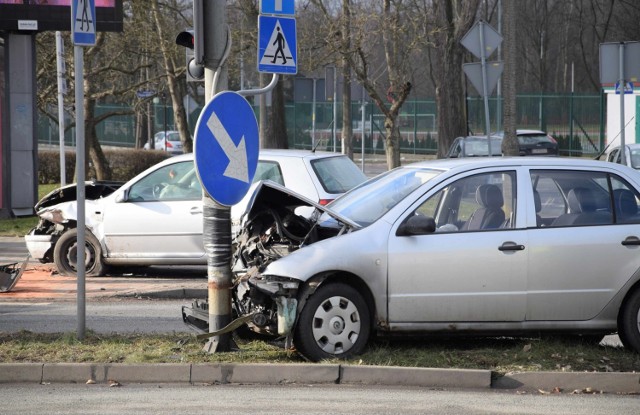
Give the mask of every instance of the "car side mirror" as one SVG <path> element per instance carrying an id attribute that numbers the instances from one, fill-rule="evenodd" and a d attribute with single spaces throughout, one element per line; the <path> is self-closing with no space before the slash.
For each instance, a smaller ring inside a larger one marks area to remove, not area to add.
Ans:
<path id="1" fill-rule="evenodd" d="M 413 215 L 399 227 L 396 233 L 396 236 L 403 236 L 422 235 L 429 234 L 435 232 L 436 227 L 435 222 L 433 218 L 420 215 Z"/>
<path id="2" fill-rule="evenodd" d="M 116 203 L 123 203 L 127 201 L 128 199 L 128 190 L 127 190 L 120 192 L 116 195 L 114 200 L 115 200 Z"/>

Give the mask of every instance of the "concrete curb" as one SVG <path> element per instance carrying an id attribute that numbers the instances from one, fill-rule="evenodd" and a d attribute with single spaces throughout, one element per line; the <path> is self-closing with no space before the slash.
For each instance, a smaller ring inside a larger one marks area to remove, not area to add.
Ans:
<path id="1" fill-rule="evenodd" d="M 446 369 L 316 364 L 171 364 L 52 363 L 0 363 L 0 383 L 86 383 L 91 380 L 100 385 L 115 381 L 121 384 L 132 383 L 238 384 L 310 384 L 385 385 L 457 389 L 492 389 L 530 392 L 603 393 L 640 394 L 640 373 L 539 372 L 514 373 L 498 377 L 488 370 Z"/>
<path id="2" fill-rule="evenodd" d="M 394 385 L 478 389 L 488 389 L 491 385 L 491 371 L 389 367 L 361 366 L 321 364 L 129 364 L 57 363 L 7 364 L 0 364 L 0 383 L 85 383 L 90 380 L 100 384 L 115 380 L 119 383 L 179 383 L 202 384 L 340 384 Z"/>

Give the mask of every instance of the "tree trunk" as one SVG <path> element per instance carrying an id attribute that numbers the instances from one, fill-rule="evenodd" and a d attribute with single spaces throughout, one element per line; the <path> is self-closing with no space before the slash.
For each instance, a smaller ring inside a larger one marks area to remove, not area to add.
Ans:
<path id="1" fill-rule="evenodd" d="M 268 121 L 267 134 L 266 132 L 264 143 L 264 148 L 269 148 L 284 149 L 288 148 L 288 140 L 286 126 L 285 108 L 283 86 L 283 82 L 281 78 L 272 92 L 272 97 L 271 116 Z"/>
<path id="2" fill-rule="evenodd" d="M 93 121 L 95 118 L 95 100 L 85 97 L 84 103 L 85 121 L 85 176 L 87 180 L 93 178 L 89 176 L 89 171 L 88 161 L 90 160 L 95 171 L 95 179 L 100 180 L 112 180 L 112 170 L 97 138 L 96 129 L 96 125 Z M 90 96 L 90 87 L 85 87 L 86 96 Z M 89 82 L 85 79 L 85 83 Z"/>
<path id="3" fill-rule="evenodd" d="M 436 97 L 438 132 L 438 147 L 437 158 L 444 157 L 454 139 L 459 136 L 467 135 L 465 96 L 462 66 L 465 49 L 459 42 L 473 24 L 478 6 L 478 0 L 472 0 L 456 3 L 445 0 L 434 1 L 434 12 L 437 29 L 434 36 L 438 52 L 434 69 L 436 85 Z"/>
<path id="4" fill-rule="evenodd" d="M 343 56 L 342 63 L 343 85 L 342 104 L 343 102 L 342 113 L 342 132 L 341 136 L 342 142 L 342 153 L 347 155 L 352 161 L 354 156 L 353 151 L 353 141 L 351 101 L 351 69 L 347 59 L 343 57 L 348 53 L 351 46 L 350 31 L 351 20 L 350 9 L 350 0 L 343 0 L 342 10 L 343 14 L 342 31 L 342 48 Z"/>
<path id="5" fill-rule="evenodd" d="M 163 32 L 163 27 L 160 21 L 160 17 L 158 11 L 158 0 L 153 0 L 151 3 L 153 18 L 156 24 L 156 31 L 161 49 L 168 88 L 171 99 L 174 118 L 175 128 L 179 133 L 185 153 L 189 153 L 193 151 L 193 144 L 188 127 L 186 112 L 182 103 L 182 91 L 178 84 L 175 76 L 176 70 L 175 65 L 171 57 L 171 53 L 168 49 L 165 43 L 166 38 Z"/>
<path id="6" fill-rule="evenodd" d="M 519 146 L 516 134 L 516 29 L 517 31 L 516 20 L 517 16 L 516 9 L 518 0 L 503 0 L 503 31 L 504 71 L 502 76 L 504 103 L 504 137 L 502 143 L 502 153 L 506 156 L 519 156 Z"/>

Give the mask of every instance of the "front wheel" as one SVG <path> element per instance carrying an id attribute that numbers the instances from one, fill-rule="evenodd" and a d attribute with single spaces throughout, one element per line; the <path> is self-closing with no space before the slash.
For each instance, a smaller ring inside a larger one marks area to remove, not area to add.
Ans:
<path id="1" fill-rule="evenodd" d="M 76 276 L 77 272 L 77 258 L 78 254 L 77 233 L 77 229 L 73 228 L 66 231 L 58 240 L 54 249 L 54 261 L 60 274 L 64 276 Z M 95 236 L 86 230 L 85 235 L 85 276 L 100 276 L 107 270 L 102 260 L 102 253 L 100 244 Z"/>
<path id="2" fill-rule="evenodd" d="M 637 287 L 625 303 L 619 319 L 618 328 L 619 336 L 621 341 L 625 347 L 640 354 L 640 288 Z"/>
<path id="3" fill-rule="evenodd" d="M 371 327 L 369 309 L 361 294 L 351 286 L 339 283 L 329 283 L 319 287 L 316 292 L 311 295 L 300 314 L 295 331 L 294 340 L 295 347 L 303 356 L 312 361 L 334 358 L 349 358 L 362 352 L 368 340 Z"/>

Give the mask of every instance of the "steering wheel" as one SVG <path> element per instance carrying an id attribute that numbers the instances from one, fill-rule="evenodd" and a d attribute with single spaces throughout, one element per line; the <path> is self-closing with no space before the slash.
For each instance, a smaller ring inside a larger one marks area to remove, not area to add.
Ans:
<path id="1" fill-rule="evenodd" d="M 153 186 L 152 192 L 155 199 L 158 199 L 162 191 L 166 186 L 166 183 L 158 183 Z"/>

